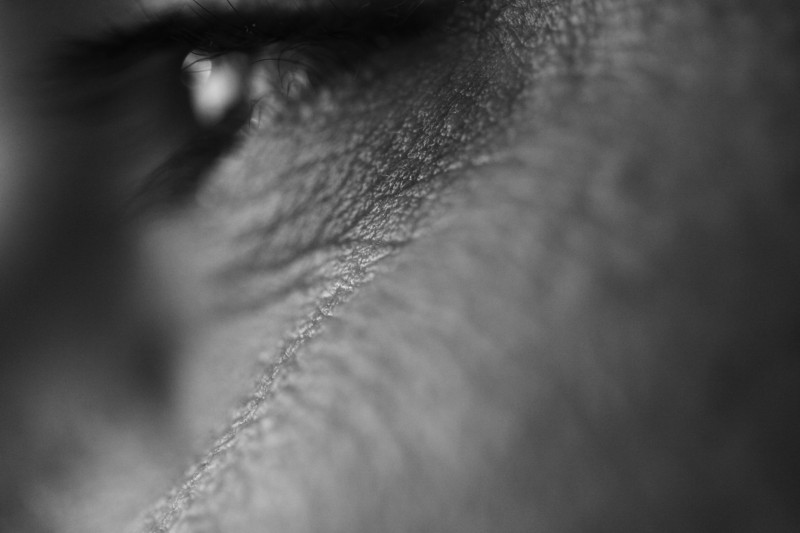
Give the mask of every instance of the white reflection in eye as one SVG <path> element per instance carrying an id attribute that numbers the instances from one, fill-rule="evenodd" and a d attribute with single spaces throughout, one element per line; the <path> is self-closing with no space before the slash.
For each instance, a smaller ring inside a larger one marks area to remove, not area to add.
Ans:
<path id="1" fill-rule="evenodd" d="M 249 61 L 246 55 L 239 53 L 229 53 L 212 57 L 193 52 L 185 57 L 182 68 L 184 82 L 189 89 L 191 102 L 196 119 L 204 126 L 210 126 L 220 121 L 228 111 L 241 102 L 247 92 L 247 80 L 249 76 Z"/>

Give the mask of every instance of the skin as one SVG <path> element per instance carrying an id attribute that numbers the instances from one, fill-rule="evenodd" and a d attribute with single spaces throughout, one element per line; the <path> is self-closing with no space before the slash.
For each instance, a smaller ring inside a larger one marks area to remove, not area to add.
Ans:
<path id="1" fill-rule="evenodd" d="M 0 7 L 0 47 L 7 67 L 0 79 L 0 142 L 3 205 L 0 211 L 1 531 L 255 532 L 260 531 L 795 531 L 800 523 L 796 424 L 800 414 L 797 315 L 800 299 L 797 191 L 800 134 L 798 10 L 791 2 L 598 0 L 464 2 L 441 28 L 379 52 L 370 78 L 340 79 L 306 102 L 281 108 L 225 157 L 184 204 L 125 213 L 132 189 L 197 129 L 168 57 L 148 61 L 127 83 L 107 89 L 110 105 L 76 109 L 70 96 L 89 90 L 85 82 L 71 81 L 72 92 L 36 92 L 37 67 L 63 36 L 88 34 L 166 4 L 63 1 L 62 12 L 43 19 L 37 3 Z"/>

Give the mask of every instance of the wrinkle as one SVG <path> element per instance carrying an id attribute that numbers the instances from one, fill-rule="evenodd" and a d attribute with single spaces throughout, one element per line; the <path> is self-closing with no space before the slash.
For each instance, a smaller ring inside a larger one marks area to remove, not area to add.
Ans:
<path id="1" fill-rule="evenodd" d="M 276 347 L 265 351 L 257 384 L 227 432 L 185 484 L 152 515 L 159 529 L 191 530 L 193 520 L 216 515 L 219 528 L 247 532 L 268 523 L 285 531 L 407 531 L 438 527 L 457 531 L 610 530 L 733 528 L 754 523 L 782 526 L 795 519 L 795 511 L 772 501 L 781 486 L 767 452 L 751 441 L 761 430 L 791 424 L 793 412 L 764 422 L 762 416 L 776 412 L 763 380 L 796 353 L 795 316 L 798 286 L 790 275 L 797 260 L 797 217 L 780 192 L 796 167 L 796 158 L 784 143 L 771 143 L 775 130 L 759 121 L 732 120 L 728 113 L 747 106 L 733 97 L 716 106 L 691 89 L 711 82 L 712 91 L 726 84 L 713 65 L 736 63 L 736 55 L 692 56 L 692 42 L 664 49 L 684 23 L 649 2 L 552 2 L 533 16 L 541 31 L 533 35 L 531 79 L 518 136 L 500 163 L 459 169 L 437 201 L 450 204 L 400 251 L 373 265 L 348 255 L 314 298 L 314 311 Z M 370 190 L 384 201 L 366 204 L 379 218 L 392 209 L 395 190 L 418 180 L 439 180 L 457 158 L 447 154 L 428 165 L 400 167 L 394 181 Z M 761 390 L 762 400 L 735 406 L 745 437 L 705 426 L 723 391 Z M 719 155 L 751 144 L 766 147 L 754 164 L 764 172 L 733 166 L 718 174 Z M 334 243 L 368 236 L 365 249 L 404 219 L 400 218 L 363 230 L 347 222 L 336 227 Z M 699 85 L 671 83 L 674 54 L 696 62 L 707 77 Z M 492 145 L 489 110 L 481 109 L 474 136 L 458 137 L 464 151 Z M 401 138 L 395 156 L 432 153 L 443 147 L 433 141 Z M 759 198 L 753 218 L 742 218 L 742 197 Z M 730 357 L 756 358 L 764 373 L 732 363 Z M 468 77 L 454 80 L 468 96 L 476 89 Z M 721 216 L 704 216 L 716 198 L 722 198 Z M 447 116 L 422 108 L 423 124 Z M 793 108 L 790 129 L 777 136 L 797 139 Z M 398 160 L 366 159 L 380 170 Z M 725 49 L 731 35 L 712 34 Z M 500 62 L 494 48 L 479 58 Z M 412 203 L 412 219 L 426 209 Z M 720 388 L 708 392 L 709 381 L 717 378 Z M 791 392 L 791 383 L 770 382 Z M 468 73 L 482 67 L 469 60 Z M 507 44 L 502 38 L 480 43 Z"/>

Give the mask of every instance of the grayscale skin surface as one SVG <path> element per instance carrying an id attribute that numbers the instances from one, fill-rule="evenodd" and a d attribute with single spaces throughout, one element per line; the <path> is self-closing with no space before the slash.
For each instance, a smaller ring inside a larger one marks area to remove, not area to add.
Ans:
<path id="1" fill-rule="evenodd" d="M 183 53 L 157 49 L 143 54 L 118 76 L 94 78 L 91 69 L 51 67 L 66 39 L 82 39 L 174 9 L 198 9 L 182 1 L 38 1 L 0 4 L 0 476 L 0 531 L 182 533 L 473 531 L 796 531 L 798 527 L 799 314 L 800 8 L 789 0 L 470 0 L 424 4 L 443 8 L 427 30 L 376 49 L 356 74 L 331 75 L 304 99 L 287 98 L 262 107 L 239 139 L 180 202 L 164 202 L 143 181 L 199 131 L 179 75 Z M 310 7 L 324 13 L 326 2 L 272 0 L 276 12 Z M 248 11 L 253 2 L 202 2 L 207 9 Z M 359 0 L 337 0 L 338 9 L 359 11 Z"/>

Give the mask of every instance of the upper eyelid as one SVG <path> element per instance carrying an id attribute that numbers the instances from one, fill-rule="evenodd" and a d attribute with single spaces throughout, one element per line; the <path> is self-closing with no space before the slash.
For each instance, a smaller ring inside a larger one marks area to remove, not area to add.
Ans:
<path id="1" fill-rule="evenodd" d="M 92 38 L 72 39 L 64 43 L 60 60 L 112 65 L 129 63 L 153 51 L 172 48 L 187 52 L 199 50 L 211 54 L 236 51 L 252 53 L 272 44 L 290 41 L 323 42 L 337 40 L 360 41 L 367 43 L 374 41 L 397 40 L 416 35 L 438 25 L 450 12 L 456 2 L 452 0 L 423 1 L 417 2 L 395 2 L 397 9 L 380 8 L 343 10 L 330 3 L 328 8 L 321 7 L 294 9 L 279 8 L 265 4 L 253 9 L 211 9 L 196 7 L 192 10 L 174 10 L 160 14 L 150 14 L 144 23 L 127 27 L 113 27 Z"/>

